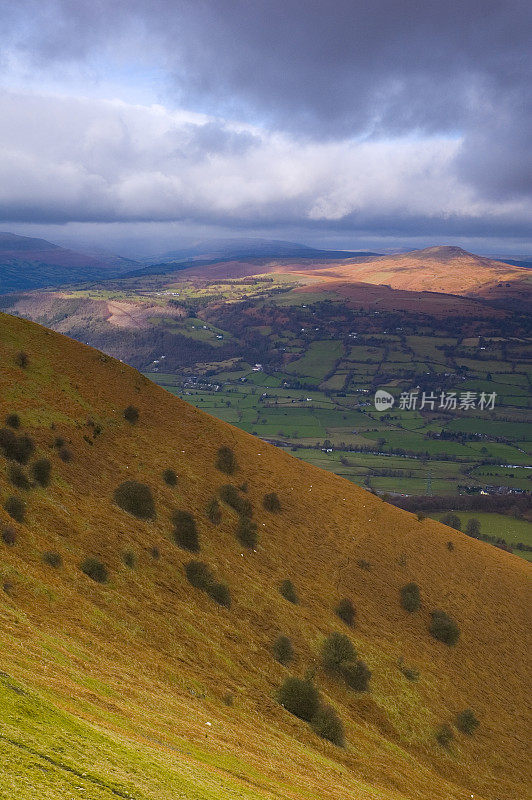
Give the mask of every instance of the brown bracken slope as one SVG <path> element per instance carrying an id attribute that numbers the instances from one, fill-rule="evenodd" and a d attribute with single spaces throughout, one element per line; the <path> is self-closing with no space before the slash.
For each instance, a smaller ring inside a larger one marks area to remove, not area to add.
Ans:
<path id="1" fill-rule="evenodd" d="M 334 475 L 322 471 L 204 414 L 160 389 L 131 368 L 81 344 L 22 319 L 0 315 L 0 426 L 7 414 L 18 413 L 22 423 L 16 435 L 29 435 L 37 447 L 24 469 L 28 476 L 36 458 L 50 458 L 52 471 L 49 487 L 15 488 L 6 475 L 15 464 L 0 456 L 0 506 L 13 495 L 26 503 L 25 522 L 16 522 L 0 507 L 0 530 L 16 534 L 14 544 L 0 540 L 0 689 L 3 712 L 0 722 L 3 796 L 26 798 L 130 797 L 139 800 L 255 798 L 391 800 L 523 800 L 527 795 L 527 562 L 427 519 L 421 521 Z M 275 701 L 275 692 L 287 675 L 303 675 L 310 668 L 323 698 L 335 707 L 345 726 L 346 744 L 342 749 L 324 740 Z M 320 666 L 321 641 L 333 631 L 346 633 L 372 671 L 369 692 L 356 693 Z M 251 501 L 259 538 L 255 550 L 242 547 L 235 537 L 237 514 L 222 502 L 222 522 L 214 526 L 204 514 L 208 501 L 228 481 L 245 488 L 241 496 Z M 149 485 L 155 498 L 156 519 L 138 521 L 112 502 L 116 486 L 131 478 Z M 183 566 L 193 557 L 203 559 L 232 592 L 231 608 L 223 608 L 187 582 Z M 176 508 L 194 514 L 202 551 L 194 557 L 173 542 L 170 516 Z M 443 644 L 429 635 L 430 610 L 441 608 L 456 619 L 462 634 L 454 647 Z M 271 656 L 272 643 L 281 632 L 292 639 L 296 660 L 286 669 Z M 400 607 L 399 588 L 413 580 L 421 587 L 422 607 L 413 614 Z M 88 555 L 102 561 L 110 571 L 108 583 L 95 583 L 79 569 Z M 333 612 L 341 597 L 350 597 L 358 610 L 354 629 L 347 628 Z M 455 714 L 471 707 L 481 724 L 471 737 L 455 730 Z M 231 478 L 214 467 L 219 447 L 231 446 L 239 464 Z M 435 731 L 445 722 L 455 731 L 452 745 L 446 749 L 435 741 Z M 284 579 L 292 580 L 300 600 L 293 606 L 277 590 Z M 274 491 L 280 496 L 281 512 L 273 514 L 262 507 L 263 494 Z M 161 473 L 168 467 L 178 472 L 177 487 L 166 486 Z M 62 564 L 53 568 L 42 560 L 48 550 L 61 555 Z M 122 411 L 131 404 L 139 410 L 137 423 L 126 422 Z M 72 458 L 63 461 L 54 440 L 63 438 Z M 419 671 L 418 680 L 408 680 L 398 665 Z M 16 364 L 19 352 L 27 353 L 27 366 Z"/>

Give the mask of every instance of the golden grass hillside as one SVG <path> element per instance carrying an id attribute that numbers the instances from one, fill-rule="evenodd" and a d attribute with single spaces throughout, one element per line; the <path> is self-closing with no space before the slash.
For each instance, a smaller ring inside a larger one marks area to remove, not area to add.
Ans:
<path id="1" fill-rule="evenodd" d="M 96 351 L 29 322 L 0 315 L 0 427 L 8 414 L 19 414 L 21 425 L 14 435 L 31 437 L 37 448 L 22 470 L 29 477 L 35 460 L 46 458 L 53 464 L 49 486 L 13 487 L 13 462 L 0 456 L 0 530 L 12 532 L 0 541 L 0 756 L 3 765 L 0 798 L 134 798 L 140 800 L 255 798 L 390 800 L 519 800 L 527 796 L 527 563 L 428 519 L 421 521 L 336 476 L 316 469 L 193 408 L 149 382 L 136 371 Z M 287 675 L 303 676 L 310 668 L 323 698 L 335 708 L 345 725 L 345 748 L 318 737 L 306 723 L 288 713 L 274 698 Z M 320 648 L 325 637 L 335 631 L 347 634 L 372 672 L 369 692 L 355 692 L 321 667 Z M 251 501 L 259 538 L 255 548 L 242 547 L 235 536 L 238 514 L 222 502 L 222 521 L 215 525 L 205 515 L 207 503 L 228 482 L 248 488 L 240 496 Z M 135 479 L 152 488 L 156 518 L 142 522 L 118 507 L 112 498 L 117 485 Z M 187 581 L 183 566 L 193 558 L 204 560 L 231 592 L 231 608 L 222 607 Z M 173 542 L 171 516 L 178 509 L 194 514 L 202 551 L 193 555 Z M 427 632 L 432 609 L 443 609 L 457 621 L 462 635 L 453 648 L 435 639 Z M 422 609 L 410 614 L 399 605 L 400 588 L 413 580 L 421 587 Z M 293 663 L 284 668 L 272 657 L 272 645 L 279 633 L 290 637 L 296 654 Z M 100 560 L 110 572 L 107 583 L 93 582 L 79 567 L 88 556 Z M 217 450 L 224 445 L 234 450 L 239 470 L 229 477 L 215 467 Z M 453 727 L 457 712 L 471 707 L 481 724 L 471 737 Z M 333 612 L 340 598 L 351 598 L 357 609 L 356 625 L 351 630 Z M 25 522 L 15 522 L 3 507 L 10 495 L 26 503 Z M 443 723 L 451 726 L 455 738 L 447 749 L 436 742 L 435 733 Z M 290 604 L 278 591 L 285 579 L 293 581 L 300 603 Z M 281 501 L 281 513 L 265 511 L 261 499 L 274 491 Z M 177 486 L 168 486 L 161 475 L 166 468 L 176 470 Z M 130 404 L 139 410 L 138 422 L 127 422 L 123 412 Z M 62 559 L 56 567 L 42 559 L 50 551 Z M 418 680 L 407 680 L 404 667 L 419 672 Z"/>

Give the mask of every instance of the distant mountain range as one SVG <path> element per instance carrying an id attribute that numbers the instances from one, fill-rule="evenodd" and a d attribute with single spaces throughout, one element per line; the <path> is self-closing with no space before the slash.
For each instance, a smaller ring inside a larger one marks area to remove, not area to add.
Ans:
<path id="1" fill-rule="evenodd" d="M 6 232 L 0 232 L 0 293 L 4 293 L 50 287 L 55 287 L 64 284 L 105 279 L 118 276 L 138 265 L 136 261 L 115 256 L 91 255 L 64 248 L 43 239 L 21 236 Z"/>
<path id="2" fill-rule="evenodd" d="M 456 247 L 433 247 L 408 253 L 384 255 L 369 251 L 351 251 L 323 250 L 292 242 L 255 238 L 205 239 L 151 258 L 134 260 L 96 250 L 80 252 L 62 247 L 43 239 L 22 236 L 0 231 L 0 294 L 127 277 L 162 275 L 185 270 L 199 277 L 239 277 L 267 272 L 313 273 L 326 280 L 385 284 L 394 289 L 465 294 L 478 292 L 492 294 L 500 283 L 526 282 L 524 268 L 532 265 L 527 260 L 503 262 L 474 255 Z"/>

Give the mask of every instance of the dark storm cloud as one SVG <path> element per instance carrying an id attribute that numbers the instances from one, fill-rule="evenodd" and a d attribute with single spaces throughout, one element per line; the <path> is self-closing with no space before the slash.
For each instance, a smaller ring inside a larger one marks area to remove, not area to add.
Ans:
<path id="1" fill-rule="evenodd" d="M 532 27 L 531 5 L 525 1 L 441 0 L 195 0 L 23 0 L 21 4 L 4 3 L 5 59 L 27 58 L 41 71 L 78 63 L 101 78 L 109 63 L 154 65 L 164 71 L 168 102 L 226 119 L 253 123 L 262 133 L 232 127 L 216 120 L 168 126 L 163 137 L 147 122 L 143 147 L 130 129 L 131 111 L 107 120 L 109 131 L 97 133 L 98 145 L 69 151 L 65 193 L 50 203 L 47 213 L 118 219 L 192 219 L 268 225 L 283 222 L 315 226 L 361 226 L 392 229 L 463 229 L 521 230 L 530 216 L 531 184 L 529 145 L 531 133 L 529 34 Z M 21 213 L 34 206 L 22 197 L 11 205 Z M 209 197 L 208 187 L 227 196 L 223 201 Z M 404 148 L 407 138 L 420 145 Z M 113 153 L 112 138 L 117 135 L 119 144 Z M 398 142 L 395 153 L 385 143 Z M 8 196 L 1 204 L 8 214 Z"/>

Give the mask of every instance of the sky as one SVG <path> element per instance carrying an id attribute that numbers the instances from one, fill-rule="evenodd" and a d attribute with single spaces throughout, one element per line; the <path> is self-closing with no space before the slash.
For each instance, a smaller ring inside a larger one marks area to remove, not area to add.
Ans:
<path id="1" fill-rule="evenodd" d="M 518 0 L 445 0 L 96 0 L 0 0 L 2 31 L 0 47 L 0 229 L 66 244 L 108 248 L 131 256 L 155 254 L 198 238 L 252 236 L 290 240 L 324 247 L 390 250 L 454 243 L 481 253 L 532 254 L 531 59 L 532 4 Z"/>

